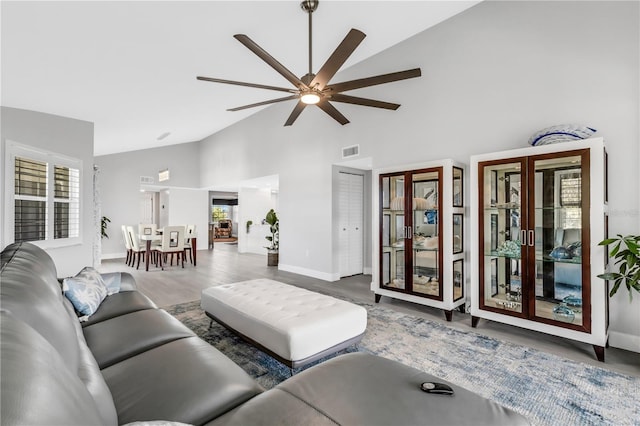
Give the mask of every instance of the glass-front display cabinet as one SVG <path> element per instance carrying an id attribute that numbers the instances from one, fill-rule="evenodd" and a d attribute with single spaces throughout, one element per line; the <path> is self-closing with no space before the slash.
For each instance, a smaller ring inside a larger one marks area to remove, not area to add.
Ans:
<path id="1" fill-rule="evenodd" d="M 377 227 L 374 233 L 374 279 L 372 285 L 376 302 L 384 295 L 444 309 L 447 320 L 451 320 L 453 308 L 459 308 L 463 313 L 465 308 L 464 249 L 464 211 L 463 200 L 464 166 L 449 160 L 415 165 L 407 168 L 378 170 L 374 173 L 374 209 L 377 213 Z"/>
<path id="2" fill-rule="evenodd" d="M 563 335 L 594 344 L 598 357 L 603 356 L 606 334 L 606 283 L 595 276 L 604 270 L 603 255 L 593 256 L 604 236 L 605 203 L 604 198 L 604 146 L 601 139 L 530 148 L 474 158 L 473 165 L 476 174 L 477 206 L 474 222 L 477 227 L 477 275 L 471 279 L 478 294 L 472 302 L 472 326 L 476 326 L 480 317 L 491 319 L 499 318 L 517 325 L 524 323 L 539 331 L 554 330 Z M 595 264 L 591 261 L 594 256 L 599 261 Z"/>

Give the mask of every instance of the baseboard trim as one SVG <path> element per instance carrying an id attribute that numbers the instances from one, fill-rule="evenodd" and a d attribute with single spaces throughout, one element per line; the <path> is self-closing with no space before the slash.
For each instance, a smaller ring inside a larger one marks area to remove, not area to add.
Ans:
<path id="1" fill-rule="evenodd" d="M 624 333 L 612 331 L 609 331 L 609 346 L 630 351 L 640 353 L 640 336 Z"/>
<path id="2" fill-rule="evenodd" d="M 315 278 L 330 282 L 339 281 L 339 274 L 333 274 L 291 265 L 288 265 L 280 263 L 278 266 L 278 269 L 283 271 L 290 272 Z"/>
<path id="3" fill-rule="evenodd" d="M 122 252 L 124 253 L 114 253 L 104 254 L 104 252 L 101 256 L 101 260 L 115 259 L 122 258 L 124 259 L 126 257 L 126 253 Z"/>

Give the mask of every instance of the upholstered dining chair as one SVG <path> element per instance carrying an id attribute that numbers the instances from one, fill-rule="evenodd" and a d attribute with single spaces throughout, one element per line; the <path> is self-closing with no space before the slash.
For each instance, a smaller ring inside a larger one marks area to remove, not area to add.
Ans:
<path id="1" fill-rule="evenodd" d="M 132 258 L 132 249 L 130 241 L 130 238 L 127 231 L 127 227 L 124 225 L 121 226 L 122 234 L 126 250 L 126 263 L 129 267 L 133 265 L 130 265 Z"/>
<path id="2" fill-rule="evenodd" d="M 187 251 L 188 252 L 190 257 L 190 261 L 193 265 L 193 263 L 192 242 L 190 238 L 195 237 L 195 228 L 196 228 L 195 224 L 185 225 L 185 246 L 184 244 L 185 254 L 185 256 Z"/>
<path id="3" fill-rule="evenodd" d="M 127 232 L 129 236 L 129 242 L 131 246 L 132 256 L 131 263 L 131 267 L 135 261 L 136 254 L 138 258 L 137 261 L 136 269 L 140 268 L 139 267 L 140 261 L 141 256 L 146 253 L 146 244 L 142 245 L 139 240 L 137 235 L 134 230 L 133 226 L 127 226 Z"/>
<path id="4" fill-rule="evenodd" d="M 153 235 L 155 234 L 157 230 L 157 226 L 155 223 L 151 224 L 142 224 L 142 223 L 138 225 L 138 234 L 141 235 Z"/>
<path id="5" fill-rule="evenodd" d="M 171 254 L 171 266 L 173 261 L 173 254 L 177 254 L 177 261 L 182 261 L 182 268 L 184 268 L 185 246 L 185 226 L 167 226 L 163 228 L 162 241 L 160 246 L 154 248 L 158 255 L 155 262 L 160 262 L 161 269 L 164 270 L 163 262 L 167 258 L 167 254 Z"/>

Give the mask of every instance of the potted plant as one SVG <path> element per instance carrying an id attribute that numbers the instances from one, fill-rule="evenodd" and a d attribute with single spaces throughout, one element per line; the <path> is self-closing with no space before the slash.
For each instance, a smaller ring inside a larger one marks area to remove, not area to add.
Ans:
<path id="1" fill-rule="evenodd" d="M 265 223 L 270 224 L 270 229 L 271 235 L 265 236 L 266 240 L 270 242 L 270 245 L 265 247 L 268 251 L 268 266 L 277 266 L 279 261 L 279 220 L 276 213 L 272 208 L 267 213 L 265 219 Z"/>
<path id="2" fill-rule="evenodd" d="M 618 272 L 609 272 L 598 275 L 599 278 L 615 282 L 609 294 L 610 298 L 617 292 L 623 280 L 628 290 L 630 302 L 632 299 L 632 294 L 633 290 L 640 292 L 640 236 L 636 235 L 631 235 L 623 236 L 618 234 L 616 238 L 605 239 L 598 244 L 601 245 L 607 245 L 614 244 L 609 256 L 615 259 L 615 265 L 618 265 Z"/>
<path id="3" fill-rule="evenodd" d="M 101 221 L 101 238 L 109 238 L 109 237 L 106 231 L 107 231 L 108 223 L 110 223 L 111 222 L 109 218 L 105 216 L 102 216 Z"/>

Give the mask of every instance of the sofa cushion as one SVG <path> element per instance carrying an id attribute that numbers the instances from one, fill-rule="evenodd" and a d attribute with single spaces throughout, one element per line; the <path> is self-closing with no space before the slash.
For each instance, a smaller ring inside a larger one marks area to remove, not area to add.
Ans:
<path id="1" fill-rule="evenodd" d="M 454 396 L 430 394 L 421 391 L 420 384 L 426 382 L 446 382 L 436 377 L 394 361 L 366 353 L 354 353 L 339 356 L 300 373 L 238 408 L 214 421 L 214 425 L 277 424 L 326 424 L 330 423 L 342 425 L 417 425 L 421 424 L 454 425 L 525 425 L 530 423 L 523 417 L 512 411 L 461 387 L 448 383 L 454 390 Z M 306 413 L 299 402 L 304 403 L 308 408 Z M 273 404 L 278 404 L 279 410 L 273 410 Z M 326 419 L 317 419 L 319 413 Z M 285 397 L 284 392 L 293 398 Z"/>
<path id="2" fill-rule="evenodd" d="M 106 368 L 102 372 L 113 396 L 118 416 L 119 423 L 160 419 L 195 424 L 202 424 L 220 415 L 262 392 L 262 388 L 243 370 L 215 348 L 197 337 L 190 337 L 177 340 L 147 351 Z"/>
<path id="3" fill-rule="evenodd" d="M 195 336 L 193 332 L 176 319 L 163 310 L 157 309 L 148 309 L 130 313 L 109 319 L 83 328 L 85 338 L 99 366 L 103 369 L 115 363 L 153 348 L 177 339 Z M 110 339 L 109 336 L 117 336 L 117 339 Z"/>
<path id="4" fill-rule="evenodd" d="M 76 276 L 63 279 L 62 291 L 66 298 L 70 300 L 77 311 L 87 317 L 93 315 L 107 295 L 107 288 L 100 274 L 94 269 L 90 267 L 84 267 Z"/>
<path id="5" fill-rule="evenodd" d="M 121 291 L 120 292 L 106 297 L 96 312 L 87 321 L 82 323 L 83 328 L 84 327 L 122 315 L 146 309 L 157 309 L 156 305 L 149 298 L 139 291 Z"/>
<path id="6" fill-rule="evenodd" d="M 0 340 L 2 340 L 0 362 L 2 366 L 0 425 L 99 425 L 104 423 L 93 399 L 82 382 L 78 377 L 75 370 L 71 371 L 56 349 L 35 330 L 6 311 L 0 313 Z"/>

